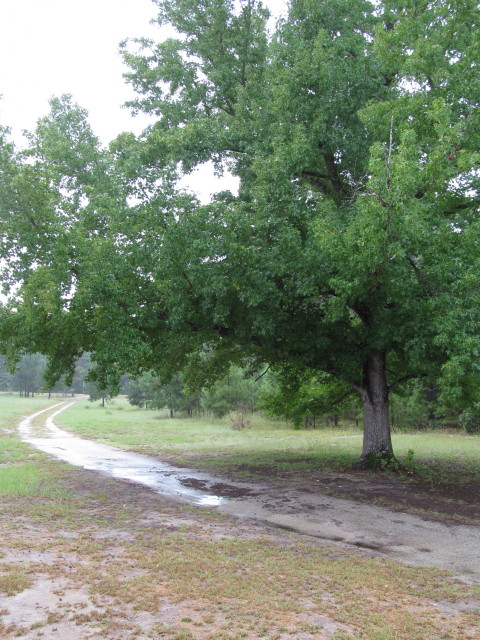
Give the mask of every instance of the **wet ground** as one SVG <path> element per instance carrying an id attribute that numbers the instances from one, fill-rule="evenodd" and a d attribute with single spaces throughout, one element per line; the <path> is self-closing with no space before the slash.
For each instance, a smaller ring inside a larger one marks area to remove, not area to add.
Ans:
<path id="1" fill-rule="evenodd" d="M 53 408 L 39 412 L 23 420 L 18 427 L 23 439 L 45 452 L 74 465 L 147 486 L 160 494 L 193 504 L 213 507 L 223 513 L 259 521 L 308 536 L 326 540 L 343 547 L 358 548 L 414 565 L 432 565 L 452 570 L 454 574 L 472 582 L 480 582 L 480 527 L 476 525 L 456 524 L 450 521 L 438 521 L 358 501 L 343 499 L 323 492 L 321 487 L 292 487 L 291 483 L 281 486 L 262 483 L 229 481 L 189 469 L 174 467 L 151 457 L 127 452 L 79 438 L 59 429 L 54 422 L 54 417 L 71 405 L 60 403 Z M 32 420 L 45 414 L 45 431 L 40 438 L 32 427 Z M 337 485 L 347 479 L 337 476 Z"/>

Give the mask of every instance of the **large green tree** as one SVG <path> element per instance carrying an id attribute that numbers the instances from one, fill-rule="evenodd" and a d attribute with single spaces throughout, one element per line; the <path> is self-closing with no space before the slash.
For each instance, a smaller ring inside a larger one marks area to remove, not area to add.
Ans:
<path id="1" fill-rule="evenodd" d="M 472 401 L 478 385 L 479 255 L 479 10 L 474 0 L 387 0 L 380 2 L 337 0 L 294 0 L 271 36 L 267 30 L 268 13 L 257 0 L 158 0 L 158 24 L 173 24 L 179 37 L 158 44 L 147 40 L 123 44 L 128 79 L 139 97 L 130 105 L 155 117 L 155 123 L 137 139 L 125 133 L 103 151 L 86 124 L 85 114 L 67 100 L 54 102 L 51 115 L 39 123 L 26 159 L 4 144 L 2 154 L 2 252 L 11 265 L 11 278 L 22 286 L 1 313 L 0 334 L 4 349 L 14 354 L 25 345 L 50 355 L 52 375 L 65 368 L 82 349 L 93 352 L 99 378 L 151 369 L 166 379 L 177 370 L 187 368 L 187 377 L 208 379 L 225 372 L 229 363 L 268 363 L 285 375 L 306 370 L 331 377 L 338 392 L 352 390 L 362 399 L 365 425 L 362 465 L 393 459 L 388 410 L 390 392 L 404 381 L 421 376 L 442 381 L 447 401 Z M 208 160 L 221 172 L 227 170 L 239 178 L 239 193 L 219 193 L 205 206 L 176 188 L 176 179 Z"/>

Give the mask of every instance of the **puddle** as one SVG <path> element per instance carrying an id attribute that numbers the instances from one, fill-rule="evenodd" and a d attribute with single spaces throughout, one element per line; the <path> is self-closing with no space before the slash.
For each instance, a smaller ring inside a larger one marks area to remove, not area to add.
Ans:
<path id="1" fill-rule="evenodd" d="M 197 505 L 214 506 L 224 504 L 228 501 L 226 497 L 215 492 L 209 492 L 208 488 L 213 482 L 207 475 L 163 463 L 152 457 L 120 450 L 105 444 L 96 443 L 73 435 L 57 427 L 53 420 L 60 413 L 74 404 L 63 402 L 33 414 L 20 422 L 19 429 L 22 439 L 44 452 L 52 455 L 61 460 L 76 466 L 105 473 L 115 478 L 126 479 L 146 486 L 159 493 Z M 51 410 L 57 407 L 56 411 L 48 416 L 45 421 L 45 427 L 48 431 L 50 437 L 38 437 L 32 434 L 32 420 L 43 413 Z M 202 491 L 195 487 L 202 487 Z"/>

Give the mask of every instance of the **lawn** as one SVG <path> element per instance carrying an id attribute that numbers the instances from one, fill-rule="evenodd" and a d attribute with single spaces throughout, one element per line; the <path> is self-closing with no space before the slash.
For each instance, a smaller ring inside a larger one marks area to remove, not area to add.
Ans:
<path id="1" fill-rule="evenodd" d="M 251 428 L 240 431 L 231 429 L 232 416 L 221 420 L 211 418 L 191 419 L 178 418 L 170 419 L 162 411 L 148 411 L 132 407 L 123 399 L 118 399 L 104 408 L 97 404 L 81 401 L 57 417 L 58 424 L 83 436 L 126 449 L 150 454 L 180 464 L 221 471 L 241 477 L 262 477 L 266 479 L 305 477 L 306 473 L 350 472 L 351 465 L 361 454 L 362 440 L 361 431 L 351 426 L 296 431 L 284 422 L 267 419 L 260 415 L 253 415 L 250 421 Z M 480 483 L 480 435 L 471 435 L 460 432 L 434 431 L 410 433 L 395 433 L 392 439 L 397 458 L 413 473 L 395 474 L 395 480 L 411 484 L 413 480 L 435 490 L 475 492 Z"/>
<path id="2" fill-rule="evenodd" d="M 0 494 L 0 635 L 2 639 L 47 640 L 69 637 L 115 640 L 300 640 L 466 640 L 480 637 L 480 589 L 458 582 L 442 570 L 404 566 L 382 558 L 374 558 L 244 520 L 237 520 L 208 509 L 175 504 L 144 488 L 57 462 L 19 442 L 13 428 L 23 414 L 41 408 L 40 403 L 0 398 L 0 415 L 9 414 L 0 427 L 4 453 L 0 466 L 9 478 Z M 332 471 L 358 454 L 360 441 L 352 431 L 296 432 L 281 424 L 260 422 L 244 433 L 232 431 L 227 420 L 195 422 L 161 419 L 157 413 L 129 409 L 119 402 L 102 409 L 82 401 L 56 418 L 58 424 L 124 447 L 152 452 L 206 464 L 216 460 L 221 471 L 257 455 L 263 462 L 286 458 L 298 461 L 294 475 L 309 460 L 327 459 L 320 449 L 332 443 Z M 465 447 L 465 464 L 472 461 Z M 262 466 L 253 462 L 250 471 Z M 463 457 L 463 448 L 454 453 Z"/>

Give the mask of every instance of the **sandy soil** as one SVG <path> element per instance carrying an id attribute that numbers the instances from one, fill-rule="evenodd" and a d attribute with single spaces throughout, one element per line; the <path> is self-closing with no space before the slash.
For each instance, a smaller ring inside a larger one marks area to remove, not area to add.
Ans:
<path id="1" fill-rule="evenodd" d="M 256 640 L 275 638 L 279 640 L 341 640 L 357 638 L 358 627 L 338 615 L 338 605 L 334 604 L 328 609 L 331 592 L 323 593 L 327 610 L 321 610 L 307 597 L 298 598 L 302 610 L 295 614 L 285 614 L 274 623 L 268 616 L 263 625 L 254 619 L 249 629 L 236 632 L 236 624 L 245 623 L 246 613 L 230 611 L 221 598 L 215 607 L 195 595 L 181 599 L 169 592 L 155 592 L 155 584 L 149 574 L 147 585 L 142 585 L 144 570 L 136 557 L 132 563 L 131 549 L 141 547 L 147 559 L 159 541 L 180 535 L 190 537 L 194 545 L 198 540 L 259 542 L 296 550 L 305 544 L 313 551 L 321 549 L 333 560 L 343 557 L 346 550 L 358 556 L 377 557 L 385 552 L 373 549 L 302 535 L 282 529 L 293 515 L 285 513 L 286 498 L 294 494 L 270 494 L 269 500 L 278 500 L 280 509 L 273 518 L 281 528 L 250 517 L 211 517 L 212 509 L 180 504 L 126 480 L 112 480 L 96 472 L 73 469 L 63 483 L 75 490 L 82 506 L 71 529 L 54 515 L 46 520 L 27 517 L 21 503 L 17 514 L 0 521 L 0 572 L 19 567 L 31 581 L 29 586 L 12 595 L 0 594 L 0 637 L 4 640 L 176 640 Z M 402 596 L 401 608 L 406 607 L 422 619 L 422 628 L 436 630 L 459 621 L 463 625 L 458 635 L 418 632 L 415 638 L 470 640 L 480 637 L 479 600 L 466 595 L 464 599 L 437 599 L 433 593 L 428 600 L 429 611 L 419 608 L 415 600 L 409 605 Z M 392 610 L 394 591 L 389 591 L 376 606 Z M 245 498 L 243 504 L 248 509 L 251 498 Z M 270 636 L 267 630 L 284 630 Z M 392 570 L 392 582 L 398 579 Z M 346 611 L 352 604 L 345 602 Z"/>

